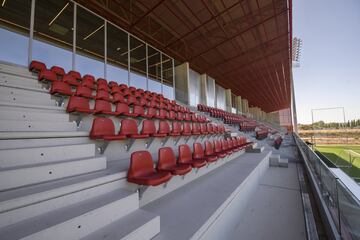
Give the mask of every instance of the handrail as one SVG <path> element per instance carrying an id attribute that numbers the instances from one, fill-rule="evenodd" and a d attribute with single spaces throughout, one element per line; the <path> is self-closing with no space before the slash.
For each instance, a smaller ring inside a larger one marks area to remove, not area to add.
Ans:
<path id="1" fill-rule="evenodd" d="M 339 238 L 344 239 L 360 239 L 360 202 L 345 184 L 336 175 L 310 147 L 296 134 L 294 134 L 295 141 L 302 156 L 308 171 L 308 174 L 312 176 L 315 184 L 316 184 L 315 189 L 320 191 L 317 192 L 320 204 L 325 205 L 326 209 L 322 217 L 331 217 L 327 221 L 329 224 L 334 223 L 337 233 L 333 234 L 332 238 L 337 239 Z M 330 228 L 333 226 L 327 226 Z"/>

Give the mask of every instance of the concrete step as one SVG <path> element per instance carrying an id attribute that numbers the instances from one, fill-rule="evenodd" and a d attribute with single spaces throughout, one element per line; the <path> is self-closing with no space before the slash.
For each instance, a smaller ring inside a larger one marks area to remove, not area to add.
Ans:
<path id="1" fill-rule="evenodd" d="M 55 106 L 55 100 L 53 106 L 40 105 L 36 104 L 20 103 L 13 101 L 12 102 L 6 101 L 0 101 L 0 109 L 6 109 L 22 111 L 31 111 L 33 110 L 39 112 L 46 112 L 50 113 L 51 112 L 58 112 L 65 113 L 66 111 L 64 107 L 61 107 Z"/>
<path id="2" fill-rule="evenodd" d="M 82 137 L 87 137 L 89 136 L 89 132 L 83 131 L 70 131 L 72 132 L 66 131 L 50 131 L 48 132 L 45 131 L 41 132 L 2 132 L 0 135 L 0 140 L 21 139 L 30 139 L 51 138 L 57 138 L 55 139 L 61 138 Z M 1 149 L 1 144 L 0 147 Z"/>
<path id="3" fill-rule="evenodd" d="M 50 99 L 51 95 L 49 94 L 49 90 L 36 87 L 29 87 L 21 85 L 10 84 L 4 85 L 0 83 L 0 93 L 4 95 L 20 96 L 33 97 L 44 99 Z"/>
<path id="4" fill-rule="evenodd" d="M 81 239 L 84 240 L 97 240 L 101 239 L 116 240 L 124 239 L 129 240 L 147 240 L 151 239 L 155 236 L 160 232 L 160 217 L 152 213 L 139 209 L 126 216 L 114 222 Z"/>
<path id="5" fill-rule="evenodd" d="M 38 82 L 38 80 L 31 77 L 32 78 L 20 76 L 13 75 L 15 74 L 0 73 L 0 84 L 5 85 L 16 85 L 25 87 L 29 87 L 41 89 L 42 88 L 42 84 Z"/>
<path id="6" fill-rule="evenodd" d="M 66 135 L 61 132 L 56 132 L 59 137 L 50 136 L 49 133 L 43 132 L 41 134 L 37 133 L 37 138 L 28 138 L 31 134 L 35 135 L 35 133 L 22 134 L 25 138 L 9 138 L 11 139 L 1 138 L 3 132 L 0 136 L 0 150 L 5 149 L 16 149 L 20 146 L 23 148 L 44 147 L 49 146 L 67 145 L 92 143 L 95 142 L 89 139 L 89 132 L 84 132 L 78 131 L 76 132 L 67 132 L 68 134 Z M 20 134 L 16 135 L 7 134 L 5 135 L 12 136 L 20 136 Z M 46 138 L 46 135 L 49 135 L 49 138 Z M 51 134 L 55 132 L 50 132 Z"/>
<path id="7" fill-rule="evenodd" d="M 106 157 L 96 157 L 92 158 L 79 159 L 67 161 L 61 161 L 48 164 L 40 164 L 32 165 L 24 167 L 0 168 L 0 191 L 24 186 L 67 177 L 91 172 L 106 169 Z"/>
<path id="8" fill-rule="evenodd" d="M 65 207 L 50 212 L 9 226 L 0 230 L 0 235 L 8 240 L 17 239 L 59 239 L 64 240 L 79 239 L 88 235 L 115 221 L 138 208 L 135 201 L 134 194 L 122 189 L 120 189 L 106 194 Z"/>
<path id="9" fill-rule="evenodd" d="M 97 185 L 74 192 L 70 192 L 64 195 L 59 196 L 55 198 L 52 198 L 41 201 L 31 203 L 27 205 L 19 206 L 15 208 L 11 209 L 7 209 L 7 211 L 0 212 L 0 228 L 8 226 L 16 223 L 22 221 L 51 212 L 64 207 L 68 207 L 75 204 L 106 194 L 113 191 L 120 190 L 127 191 L 120 187 L 119 180 Z M 129 196 L 131 195 L 132 200 L 130 208 L 137 209 L 139 205 L 138 200 L 138 195 L 136 192 L 132 192 L 128 191 Z"/>
<path id="10" fill-rule="evenodd" d="M 80 175 L 71 176 L 54 181 L 50 181 L 9 190 L 0 192 L 0 213 L 6 212 L 47 201 L 53 199 L 57 199 L 70 194 L 99 186 L 106 185 L 108 189 L 109 186 L 116 182 L 116 186 L 120 188 L 126 188 L 128 185 L 126 178 L 127 173 L 126 169 L 115 166 L 112 164 L 107 164 L 107 168 L 103 170 L 88 173 Z"/>
<path id="11" fill-rule="evenodd" d="M 25 109 L 21 111 L 17 108 L 0 108 L 0 120 L 8 120 L 23 121 L 27 120 L 28 121 L 41 121 L 62 122 L 69 122 L 69 116 L 67 113 L 55 112 L 44 112 L 38 111 L 35 109 L 33 110 Z"/>
<path id="12" fill-rule="evenodd" d="M 5 94 L 0 94 L 0 101 L 3 102 L 20 104 L 45 106 L 49 106 L 53 107 L 56 106 L 56 101 L 50 98 L 50 95 L 42 93 L 32 92 L 33 94 L 30 96 L 19 95 Z M 46 98 L 42 98 L 42 96 L 46 96 Z"/>
<path id="13" fill-rule="evenodd" d="M 59 161 L 64 161 L 74 159 L 95 157 L 95 144 L 83 144 L 81 145 L 63 145 L 48 147 L 26 148 L 21 148 L 4 150 L 0 150 L 0 168 L 4 168 L 24 166 L 29 165 L 36 164 L 49 163 Z"/>
<path id="14" fill-rule="evenodd" d="M 37 78 L 36 75 L 29 71 L 27 67 L 23 66 L 6 63 L 2 62 L 1 64 L 0 62 L 0 73 L 5 73 L 12 74 L 18 76 L 22 76 L 24 77 L 36 79 Z"/>
<path id="15" fill-rule="evenodd" d="M 61 122 L 39 121 L 20 121 L 4 120 L 0 120 L 0 132 L 46 132 L 50 131 L 55 132 L 64 132 L 77 131 L 77 126 L 75 122 Z"/>

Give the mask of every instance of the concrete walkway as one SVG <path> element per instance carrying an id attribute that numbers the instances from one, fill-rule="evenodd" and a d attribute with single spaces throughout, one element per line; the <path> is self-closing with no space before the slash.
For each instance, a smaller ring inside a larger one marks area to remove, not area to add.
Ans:
<path id="1" fill-rule="evenodd" d="M 242 212 L 236 227 L 233 232 L 230 239 L 235 239 L 258 240 L 262 239 L 287 240 L 301 240 L 306 239 L 306 235 L 304 218 L 297 171 L 297 163 L 293 161 L 289 161 L 289 168 L 270 167 L 262 178 L 255 192 L 248 203 L 246 209 Z M 289 156 L 291 152 L 291 145 L 278 152 L 283 156 L 282 152 Z"/>

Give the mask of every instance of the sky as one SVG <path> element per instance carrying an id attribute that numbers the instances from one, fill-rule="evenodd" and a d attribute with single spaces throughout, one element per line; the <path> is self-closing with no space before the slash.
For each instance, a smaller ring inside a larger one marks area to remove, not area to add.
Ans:
<path id="1" fill-rule="evenodd" d="M 293 37 L 298 37 L 302 39 L 303 43 L 300 60 L 300 68 L 293 68 L 293 73 L 298 123 L 311 123 L 312 119 L 311 110 L 322 108 L 344 107 L 346 121 L 360 118 L 360 0 L 293 0 Z M 313 110 L 314 121 L 322 120 L 326 122 L 335 121 L 342 121 L 343 118 L 342 109 L 335 109 L 331 110 Z"/>

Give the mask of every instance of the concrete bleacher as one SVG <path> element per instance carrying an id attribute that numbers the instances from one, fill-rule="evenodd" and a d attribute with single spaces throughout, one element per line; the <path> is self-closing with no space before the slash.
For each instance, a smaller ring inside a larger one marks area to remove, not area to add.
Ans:
<path id="1" fill-rule="evenodd" d="M 184 228 L 183 236 L 206 239 L 209 233 L 216 235 L 220 230 L 216 226 L 230 216 L 224 214 L 212 228 L 205 227 L 219 211 L 230 195 L 234 194 L 245 202 L 249 193 L 242 188 L 251 189 L 251 179 L 255 182 L 266 171 L 271 150 L 265 149 L 260 145 L 261 150 L 256 153 L 246 153 L 244 147 L 201 168 L 194 168 L 184 176 L 172 176 L 168 182 L 157 186 L 142 186 L 128 182 L 127 173 L 132 153 L 142 150 L 148 151 L 156 164 L 158 157 L 158 149 L 162 147 L 170 147 L 178 157 L 178 148 L 182 143 L 191 146 L 196 142 L 204 145 L 206 141 L 229 139 L 232 134 L 243 137 L 249 141 L 254 141 L 254 147 L 250 146 L 246 148 L 255 149 L 257 144 L 252 132 L 244 133 L 232 125 L 225 124 L 226 131 L 214 133 L 159 137 L 148 137 L 141 139 L 131 140 L 131 148 L 127 147 L 130 140 L 110 141 L 103 152 L 100 148 L 104 145 L 104 139 L 91 139 L 89 136 L 95 116 L 91 114 L 82 116 L 80 124 L 77 123 L 78 115 L 66 113 L 67 96 L 59 106 L 59 96 L 49 95 L 49 86 L 39 82 L 36 74 L 32 73 L 25 67 L 1 63 L 0 68 L 0 226 L 0 235 L 8 239 L 98 239 L 106 235 L 108 239 L 173 239 L 169 237 L 175 230 L 166 226 L 177 220 L 171 218 L 171 205 L 188 204 L 180 195 L 187 191 L 186 199 L 193 199 L 194 204 L 202 205 L 209 187 L 215 191 L 209 206 L 198 216 L 203 219 L 190 228 Z M 193 114 L 208 119 L 211 124 L 224 124 L 220 120 L 194 110 Z M 106 115 L 115 123 L 115 133 L 119 132 L 120 118 Z M 191 220 L 191 211 L 183 211 L 183 219 Z M 144 118 L 133 118 L 137 120 L 139 133 Z M 157 127 L 162 119 L 154 119 Z M 227 190 L 221 194 L 215 194 L 223 190 Z M 172 203 L 165 203 L 167 198 Z M 168 204 L 169 208 L 163 207 Z"/>

